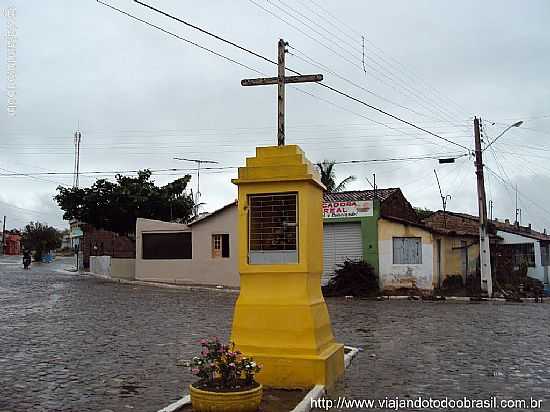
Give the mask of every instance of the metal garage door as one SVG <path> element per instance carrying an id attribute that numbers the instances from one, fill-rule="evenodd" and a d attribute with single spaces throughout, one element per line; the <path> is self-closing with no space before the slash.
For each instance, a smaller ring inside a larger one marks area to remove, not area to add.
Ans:
<path id="1" fill-rule="evenodd" d="M 340 223 L 324 224 L 324 269 L 321 284 L 325 286 L 334 275 L 334 271 L 338 265 L 344 262 L 346 258 L 353 259 L 361 259 L 363 255 L 361 228 L 361 224 L 359 223 Z"/>

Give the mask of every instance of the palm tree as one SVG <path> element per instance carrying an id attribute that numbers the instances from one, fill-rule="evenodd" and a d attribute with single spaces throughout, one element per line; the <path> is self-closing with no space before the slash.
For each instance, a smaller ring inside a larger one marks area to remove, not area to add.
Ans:
<path id="1" fill-rule="evenodd" d="M 355 176 L 351 175 L 347 177 L 338 184 L 335 183 L 336 175 L 334 171 L 335 161 L 324 160 L 324 161 L 316 164 L 319 170 L 321 177 L 321 182 L 325 185 L 327 192 L 340 192 L 344 190 L 347 184 L 352 182 L 356 180 Z"/>

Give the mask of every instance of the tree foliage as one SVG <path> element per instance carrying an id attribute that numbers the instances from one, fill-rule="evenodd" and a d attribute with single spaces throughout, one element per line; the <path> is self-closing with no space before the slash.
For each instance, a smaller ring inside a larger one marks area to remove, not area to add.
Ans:
<path id="1" fill-rule="evenodd" d="M 127 235 L 135 232 L 136 219 L 140 217 L 167 221 L 188 222 L 193 212 L 194 203 L 191 195 L 186 193 L 186 188 L 192 176 L 187 175 L 161 187 L 156 186 L 151 179 L 151 172 L 148 170 L 138 171 L 138 177 L 132 177 L 116 175 L 116 182 L 111 182 L 104 179 L 99 179 L 89 188 L 73 188 L 57 187 L 58 193 L 54 198 L 64 213 L 63 218 L 67 220 L 77 220 L 91 225 L 99 229 L 109 230 L 123 235 Z"/>
<path id="2" fill-rule="evenodd" d="M 57 249 L 61 246 L 62 240 L 61 232 L 54 228 L 45 224 L 37 222 L 31 222 L 26 225 L 22 232 L 22 242 L 25 249 L 32 250 L 34 251 L 34 257 L 36 261 L 41 260 L 43 254 L 48 251 Z"/>
<path id="3" fill-rule="evenodd" d="M 336 184 L 336 175 L 334 169 L 335 163 L 334 161 L 324 160 L 324 161 L 316 164 L 319 170 L 321 177 L 321 181 L 325 186 L 328 192 L 339 192 L 344 191 L 347 185 L 348 184 L 356 180 L 355 176 L 351 175 L 342 180 L 339 184 Z"/>

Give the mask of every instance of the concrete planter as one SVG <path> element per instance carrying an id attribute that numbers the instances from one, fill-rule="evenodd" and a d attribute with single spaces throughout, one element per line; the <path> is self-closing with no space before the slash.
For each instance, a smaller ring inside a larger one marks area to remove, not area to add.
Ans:
<path id="1" fill-rule="evenodd" d="M 256 412 L 260 405 L 263 392 L 263 388 L 261 384 L 257 387 L 246 391 L 238 392 L 212 392 L 198 389 L 190 385 L 190 392 L 192 407 L 195 412 Z"/>

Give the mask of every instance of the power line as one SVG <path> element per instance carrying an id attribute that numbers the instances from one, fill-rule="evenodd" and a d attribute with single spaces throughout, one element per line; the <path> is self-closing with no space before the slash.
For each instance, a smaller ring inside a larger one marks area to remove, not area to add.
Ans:
<path id="1" fill-rule="evenodd" d="M 452 109 L 458 113 L 468 111 L 466 110 L 447 96 L 439 91 L 433 86 L 416 73 L 409 67 L 405 65 L 393 57 L 384 52 L 384 50 L 375 45 L 369 38 L 344 22 L 326 9 L 317 2 L 313 0 L 308 0 L 316 7 L 312 8 L 306 6 L 309 10 L 314 12 L 318 16 L 354 41 L 357 39 L 345 32 L 342 26 L 347 26 L 350 32 L 354 32 L 357 36 L 365 39 L 373 48 L 372 53 L 382 61 L 386 62 L 388 66 L 393 67 L 398 71 L 408 76 L 412 81 L 424 83 L 427 88 L 431 89 L 434 97 L 443 99 L 460 110 Z M 328 19 L 317 12 L 317 9 L 323 11 L 339 24 L 335 24 L 329 19 Z M 388 56 L 394 63 L 391 62 L 381 55 L 382 54 Z M 376 53 L 377 49 L 381 54 Z"/>
<path id="2" fill-rule="evenodd" d="M 237 61 L 231 58 L 206 47 L 185 38 L 156 25 L 138 17 L 115 7 L 109 4 L 105 3 L 100 0 L 95 0 L 99 3 L 114 10 L 127 16 L 133 19 L 141 22 L 149 26 L 157 29 L 165 33 L 195 46 L 199 48 L 215 55 L 240 66 L 257 73 L 262 74 L 261 72 L 243 63 Z M 197 28 L 198 30 L 202 29 Z"/>
<path id="3" fill-rule="evenodd" d="M 0 176 L 29 176 L 27 177 L 42 175 L 72 175 L 72 172 L 46 172 L 24 173 L 20 173 L 14 172 L 7 174 L 0 174 Z M 81 172 L 79 173 L 85 175 L 102 174 L 114 174 L 137 173 L 143 170 L 115 170 L 113 171 L 97 171 Z M 160 172 L 167 172 L 190 171 L 196 171 L 196 168 L 168 168 L 164 169 L 142 169 L 144 170 L 148 170 L 153 173 Z M 201 170 L 213 170 L 234 169 L 239 167 L 237 166 L 227 166 L 225 167 L 202 167 Z"/>
<path id="4" fill-rule="evenodd" d="M 348 164 L 359 163 L 382 162 L 407 161 L 429 159 L 436 159 L 442 157 L 453 157 L 457 159 L 469 155 L 467 154 L 445 153 L 439 154 L 432 154 L 421 156 L 400 157 L 390 158 L 385 158 L 358 160 L 348 160 L 336 161 L 335 164 Z M 152 173 L 191 171 L 196 171 L 196 168 L 167 168 L 163 169 L 149 169 L 98 171 L 79 172 L 83 175 L 118 174 L 137 173 L 144 170 L 148 170 Z M 30 177 L 46 175 L 72 175 L 72 172 L 44 172 L 24 173 L 12 172 L 0 174 L 0 176 L 25 176 Z M 241 166 L 207 166 L 205 167 L 201 167 L 201 171 L 208 170 L 221 170 L 236 169 Z"/>
<path id="5" fill-rule="evenodd" d="M 347 98 L 363 105 L 410 126 L 464 149 L 470 151 L 469 148 L 425 129 L 401 118 L 363 101 L 324 83 L 318 83 L 319 85 L 328 89 Z M 277 65 L 278 63 L 249 49 L 239 45 L 222 37 L 208 31 L 185 21 L 181 19 L 138 0 L 133 1 L 154 11 L 202 32 L 239 49 L 262 59 L 273 64 Z M 288 68 L 286 69 L 298 75 L 303 75 L 295 70 Z M 95 0 L 103 4 L 100 0 Z M 129 15 L 128 13 L 124 12 L 122 13 Z M 154 27 L 159 27 L 157 26 L 151 25 Z"/>
<path id="6" fill-rule="evenodd" d="M 277 65 L 277 62 L 240 45 L 204 29 L 200 27 L 190 23 L 170 14 L 138 0 L 134 0 L 134 2 L 139 4 L 156 12 L 179 22 L 185 25 L 201 32 L 208 35 L 237 48 L 248 53 L 253 55 L 270 63 Z M 101 1 L 97 0 L 99 2 Z"/>
<path id="7" fill-rule="evenodd" d="M 546 215 L 540 215 L 548 222 L 550 222 L 546 216 L 550 214 L 550 210 L 547 209 L 530 199 L 523 193 L 518 190 L 514 187 L 512 185 L 512 189 L 517 190 L 518 193 L 526 200 L 546 213 Z M 494 171 L 487 166 L 484 167 L 505 185 L 511 184 L 508 182 Z"/>
<path id="8" fill-rule="evenodd" d="M 8 207 L 25 212 L 34 214 L 42 217 L 47 216 L 42 212 L 41 212 L 34 210 L 20 207 L 16 206 L 4 201 L 0 200 L 0 203 Z"/>
<path id="9" fill-rule="evenodd" d="M 55 183 L 62 186 L 68 187 L 68 185 L 64 183 L 58 181 L 36 177 L 32 174 L 17 172 L 3 168 L 0 168 L 0 170 L 5 171 L 3 172 L 7 172 L 10 174 L 0 174 L 0 176 L 24 176 L 37 180 L 45 182 Z"/>
<path id="10" fill-rule="evenodd" d="M 354 67 L 363 72 L 362 61 L 360 58 L 357 64 L 337 51 L 332 47 L 328 46 L 317 38 L 311 35 L 300 28 L 261 5 L 254 0 L 248 0 L 253 4 L 282 21 L 307 37 L 349 63 Z M 388 79 L 389 83 L 377 77 L 378 80 L 399 92 L 403 93 L 401 90 L 396 88 L 392 85 L 393 79 L 385 73 L 372 68 L 369 64 L 370 68 L 379 73 L 384 77 Z M 417 98 L 424 107 L 433 112 L 434 111 L 424 104 L 421 97 L 413 91 L 413 92 L 405 85 L 405 89 L 408 93 Z M 428 101 L 433 107 L 445 116 L 452 118 L 452 117 L 445 113 L 435 105 Z M 340 47 L 338 43 L 336 47 Z M 295 19 L 297 17 L 291 16 Z M 274 6 L 280 8 L 278 6 Z"/>
<path id="11" fill-rule="evenodd" d="M 404 77 L 402 80 L 398 74 L 393 72 L 376 61 L 370 54 L 365 55 L 367 59 L 372 61 L 378 67 L 382 70 L 382 73 L 388 73 L 393 76 L 406 87 Z M 318 22 L 316 22 L 306 16 L 302 13 L 288 5 L 286 5 L 287 7 L 323 29 L 332 36 L 338 38 L 346 44 L 350 45 L 355 50 L 355 46 L 344 40 L 326 28 Z M 365 40 L 376 47 L 376 46 L 363 35 L 358 33 L 359 38 L 361 38 L 362 42 L 361 48 L 357 47 L 356 54 L 356 59 L 359 61 L 364 62 L 365 53 L 364 52 L 364 44 Z M 423 94 L 419 89 L 418 91 L 425 100 L 431 104 L 436 103 L 435 109 L 448 116 L 451 112 L 446 113 L 438 106 L 436 101 L 429 98 L 427 94 Z M 385 60 L 375 53 L 372 54 L 376 56 L 381 60 Z M 412 85 L 410 90 L 417 90 Z M 285 4 L 282 0 L 279 0 L 280 3 Z M 355 41 L 357 40 L 353 37 L 349 36 Z M 323 17 L 314 11 L 318 16 Z M 341 31 L 339 27 L 336 27 Z M 312 9 L 308 7 L 308 9 Z"/>
<path id="12" fill-rule="evenodd" d="M 107 4 L 99 0 L 95 0 L 99 3 L 130 17 L 135 20 L 142 22 L 149 26 L 157 29 L 165 33 L 173 36 L 186 42 L 209 52 L 248 69 L 265 76 L 264 73 L 241 63 L 237 61 L 198 44 L 166 30 L 158 26 L 137 17 L 129 13 Z M 238 48 L 261 58 L 264 60 L 274 64 L 278 64 L 274 61 L 258 54 L 233 42 L 224 39 L 214 34 L 197 27 L 175 17 L 171 16 L 164 12 L 158 11 L 158 12 L 168 16 L 191 27 L 201 31 Z M 307 92 L 298 87 L 292 87 L 296 90 L 319 100 L 324 101 L 340 109 L 359 116 L 371 121 L 392 129 L 391 127 L 345 108 L 309 92 Z M 157 11 L 154 7 L 145 5 L 153 10 Z"/>
<path id="13" fill-rule="evenodd" d="M 298 55 L 292 53 L 288 53 L 292 56 L 309 64 L 311 64 L 323 70 L 360 89 L 378 98 L 396 106 L 412 112 L 418 115 L 423 116 L 428 116 L 408 107 L 392 101 L 352 81 L 348 79 L 308 56 L 303 52 L 297 49 L 290 44 L 289 47 L 301 54 L 306 58 L 303 58 Z"/>
<path id="14" fill-rule="evenodd" d="M 382 162 L 405 161 L 417 160 L 432 159 L 436 159 L 447 156 L 452 157 L 456 159 L 470 155 L 467 153 L 465 154 L 442 154 L 438 156 L 431 155 L 411 157 L 390 158 L 384 159 L 375 159 L 361 160 L 357 160 L 339 161 L 333 163 L 335 164 L 343 164 L 366 163 Z"/>

